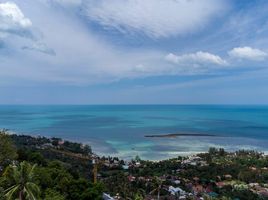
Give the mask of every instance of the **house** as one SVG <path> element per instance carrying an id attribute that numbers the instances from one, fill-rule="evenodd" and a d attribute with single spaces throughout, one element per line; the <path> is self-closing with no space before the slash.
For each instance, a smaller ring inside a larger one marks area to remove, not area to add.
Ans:
<path id="1" fill-rule="evenodd" d="M 180 188 L 178 187 L 174 188 L 176 187 L 171 186 L 170 185 L 168 190 L 171 194 L 172 195 L 176 195 L 180 194 L 181 195 L 185 195 L 186 192 Z"/>
<path id="2" fill-rule="evenodd" d="M 54 146 L 50 143 L 46 143 L 44 144 L 43 144 L 39 147 L 42 149 L 52 148 Z"/>
<path id="3" fill-rule="evenodd" d="M 183 195 L 179 197 L 179 200 L 186 200 L 187 199 L 186 195 Z"/>
<path id="4" fill-rule="evenodd" d="M 200 180 L 198 177 L 194 177 L 193 180 L 197 182 Z"/>
<path id="5" fill-rule="evenodd" d="M 141 177 L 143 176 L 139 177 L 138 176 L 138 180 L 143 181 L 145 181 L 145 177 Z"/>
<path id="6" fill-rule="evenodd" d="M 135 181 L 136 179 L 136 177 L 134 176 L 130 176 L 132 175 L 128 176 L 128 180 L 131 182 Z"/>
<path id="7" fill-rule="evenodd" d="M 116 200 L 114 198 L 109 195 L 110 194 L 103 193 L 103 200 Z"/>
<path id="8" fill-rule="evenodd" d="M 64 140 L 59 140 L 58 143 L 58 145 L 63 145 L 64 144 Z"/>
<path id="9" fill-rule="evenodd" d="M 251 171 L 256 171 L 258 169 L 255 167 L 250 167 L 249 169 L 253 170 Z"/>
<path id="10" fill-rule="evenodd" d="M 121 199 L 120 195 L 119 194 L 118 192 L 114 198 L 115 200 L 120 199 Z"/>
<path id="11" fill-rule="evenodd" d="M 110 167 L 110 161 L 109 160 L 105 160 L 103 164 L 105 165 L 103 166 Z"/>
<path id="12" fill-rule="evenodd" d="M 122 167 L 124 170 L 128 170 L 129 168 L 129 166 L 127 165 L 122 165 Z"/>
<path id="13" fill-rule="evenodd" d="M 221 176 L 216 176 L 216 180 L 219 181 L 221 181 Z"/>
<path id="14" fill-rule="evenodd" d="M 134 166 L 136 167 L 140 167 L 141 165 L 141 163 L 140 162 L 136 162 Z"/>
<path id="15" fill-rule="evenodd" d="M 207 162 L 205 161 L 201 161 L 199 162 L 201 166 L 208 166 Z"/>
<path id="16" fill-rule="evenodd" d="M 181 169 L 177 169 L 176 172 L 177 173 L 184 172 L 186 170 Z"/>
<path id="17" fill-rule="evenodd" d="M 268 196 L 268 191 L 266 190 L 262 190 L 257 193 L 263 197 L 267 198 Z"/>
<path id="18" fill-rule="evenodd" d="M 221 181 L 222 182 L 217 182 L 216 184 L 218 188 L 221 188 L 225 186 L 225 183 Z"/>
<path id="19" fill-rule="evenodd" d="M 259 186 L 259 183 L 249 183 L 250 188 L 251 187 L 254 187 Z"/>
<path id="20" fill-rule="evenodd" d="M 119 164 L 119 161 L 117 160 L 113 160 L 113 163 L 117 165 Z"/>
<path id="21" fill-rule="evenodd" d="M 205 188 L 205 192 L 208 193 L 214 192 L 213 191 L 213 189 L 212 184 L 208 184 Z"/>
<path id="22" fill-rule="evenodd" d="M 204 190 L 203 186 L 199 184 L 197 184 L 193 186 L 192 189 L 193 193 L 195 194 L 199 194 L 203 192 Z"/>
<path id="23" fill-rule="evenodd" d="M 231 180 L 232 178 L 233 177 L 229 174 L 225 174 L 227 175 L 224 175 L 224 178 L 228 180 Z"/>

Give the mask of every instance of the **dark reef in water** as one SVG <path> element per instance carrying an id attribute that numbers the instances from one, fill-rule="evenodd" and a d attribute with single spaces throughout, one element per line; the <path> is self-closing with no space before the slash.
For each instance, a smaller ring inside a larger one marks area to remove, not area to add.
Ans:
<path id="1" fill-rule="evenodd" d="M 167 138 L 171 137 L 186 136 L 190 136 L 205 137 L 217 137 L 218 135 L 211 134 L 195 133 L 172 133 L 174 134 L 169 134 L 153 135 L 145 135 L 145 137 L 155 137 L 164 138 L 162 137 Z"/>

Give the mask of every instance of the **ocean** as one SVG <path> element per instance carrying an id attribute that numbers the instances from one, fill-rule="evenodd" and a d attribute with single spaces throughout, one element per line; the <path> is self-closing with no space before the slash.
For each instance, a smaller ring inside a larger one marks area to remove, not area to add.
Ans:
<path id="1" fill-rule="evenodd" d="M 59 105 L 0 105 L 0 128 L 4 128 L 19 134 L 38 135 L 50 137 L 59 137 L 66 139 L 89 144 L 92 146 L 93 151 L 100 155 L 105 155 L 116 156 L 126 159 L 130 159 L 138 155 L 144 159 L 157 160 L 207 151 L 209 147 L 224 148 L 229 151 L 234 151 L 238 149 L 248 149 L 268 152 L 268 106 L 208 105 Z M 147 135 L 164 135 L 167 134 L 183 134 L 182 136 L 172 137 L 144 137 Z"/>

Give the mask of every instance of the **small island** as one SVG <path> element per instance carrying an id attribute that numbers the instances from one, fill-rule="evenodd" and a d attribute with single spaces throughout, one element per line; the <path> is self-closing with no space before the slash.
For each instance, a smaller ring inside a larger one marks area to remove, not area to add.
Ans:
<path id="1" fill-rule="evenodd" d="M 172 138 L 182 136 L 187 136 L 192 137 L 190 136 L 203 137 L 221 137 L 223 136 L 219 136 L 214 134 L 210 134 L 196 133 L 172 133 L 168 134 L 161 134 L 157 135 L 159 134 L 151 135 L 145 135 L 145 137 L 154 138 Z"/>

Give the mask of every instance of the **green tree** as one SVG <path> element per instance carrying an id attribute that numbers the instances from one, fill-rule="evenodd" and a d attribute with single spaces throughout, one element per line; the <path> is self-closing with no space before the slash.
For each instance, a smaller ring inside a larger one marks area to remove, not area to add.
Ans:
<path id="1" fill-rule="evenodd" d="M 218 153 L 218 149 L 214 147 L 210 147 L 208 151 L 210 155 L 216 155 Z"/>
<path id="2" fill-rule="evenodd" d="M 68 185 L 68 190 L 67 199 L 74 200 L 78 200 L 76 199 L 83 200 L 93 199 L 96 200 L 101 200 L 104 188 L 103 184 L 101 183 L 92 184 L 85 179 L 81 178 L 77 180 L 71 180 Z"/>
<path id="3" fill-rule="evenodd" d="M 63 195 L 56 191 L 52 189 L 47 189 L 45 193 L 45 198 L 43 199 L 48 200 L 65 200 L 65 197 Z"/>
<path id="4" fill-rule="evenodd" d="M 142 195 L 138 192 L 137 192 L 134 197 L 134 200 L 143 200 L 144 199 Z"/>
<path id="5" fill-rule="evenodd" d="M 87 199 L 101 200 L 103 199 L 102 196 L 104 189 L 104 187 L 102 183 L 97 183 L 95 184 L 91 184 L 89 188 L 84 191 L 83 192 L 81 195 L 80 200 L 89 200 Z"/>
<path id="6" fill-rule="evenodd" d="M 11 140 L 9 135 L 7 134 L 5 130 L 1 130 L 0 133 L 0 166 L 3 165 L 9 164 L 10 161 L 15 160 L 17 156 L 16 149 Z"/>
<path id="7" fill-rule="evenodd" d="M 17 198 L 20 200 L 36 200 L 38 197 L 40 191 L 38 186 L 35 182 L 35 169 L 36 165 L 31 165 L 25 161 L 23 161 L 17 166 L 12 166 L 10 165 L 5 171 L 3 175 L 4 178 L 7 182 L 9 186 L 5 191 L 5 196 L 6 196 L 8 200 L 12 200 Z"/>
<path id="8" fill-rule="evenodd" d="M 28 160 L 33 163 L 37 163 L 39 165 L 45 165 L 46 163 L 44 156 L 39 152 L 31 152 L 29 155 L 29 156 Z"/>
<path id="9" fill-rule="evenodd" d="M 249 190 L 236 190 L 232 191 L 232 196 L 241 200 L 256 200 L 261 199 L 258 195 Z"/>
<path id="10" fill-rule="evenodd" d="M 4 190 L 1 186 L 0 189 L 0 200 L 5 200 L 6 199 L 4 194 Z"/>
<path id="11" fill-rule="evenodd" d="M 137 156 L 136 154 L 135 161 L 140 162 L 141 160 L 141 159 L 138 154 Z"/>
<path id="12" fill-rule="evenodd" d="M 156 192 L 157 192 L 157 199 L 159 200 L 160 198 L 160 192 L 162 188 L 163 181 L 158 177 L 154 177 L 153 181 L 154 185 L 154 187 L 155 189 L 150 192 L 152 194 Z"/>

